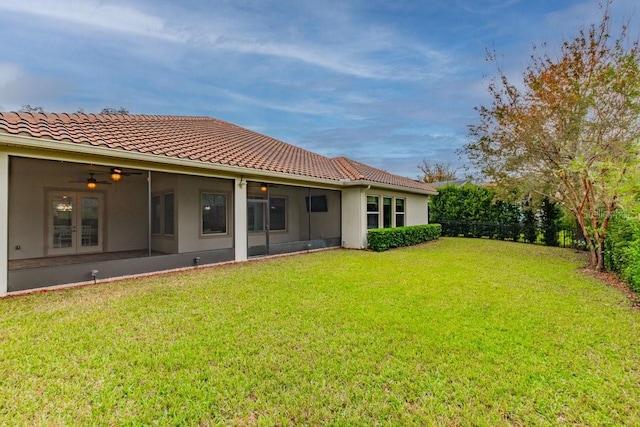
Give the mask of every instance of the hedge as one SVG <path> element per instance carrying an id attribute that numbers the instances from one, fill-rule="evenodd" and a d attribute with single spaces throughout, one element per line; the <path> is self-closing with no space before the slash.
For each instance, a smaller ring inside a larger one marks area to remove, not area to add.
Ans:
<path id="1" fill-rule="evenodd" d="M 605 268 L 616 273 L 636 292 L 640 292 L 640 222 L 635 218 L 625 216 L 623 212 L 616 212 L 613 217 L 608 230 L 607 237 L 605 241 Z"/>
<path id="2" fill-rule="evenodd" d="M 367 235 L 368 247 L 378 252 L 393 248 L 404 246 L 409 246 L 440 238 L 442 228 L 440 224 L 427 224 L 425 225 L 409 226 L 393 228 L 373 229 L 369 230 Z"/>

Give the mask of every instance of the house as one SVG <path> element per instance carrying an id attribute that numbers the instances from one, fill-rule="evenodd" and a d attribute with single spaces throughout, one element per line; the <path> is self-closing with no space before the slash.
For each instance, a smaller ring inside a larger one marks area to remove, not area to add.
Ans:
<path id="1" fill-rule="evenodd" d="M 436 192 L 432 186 L 397 176 L 343 157 L 329 158 L 214 118 L 136 115 L 41 114 L 0 112 L 0 296 L 17 291 L 231 261 L 243 261 L 249 258 L 329 247 L 365 248 L 367 228 L 424 224 L 428 222 L 427 199 Z"/>

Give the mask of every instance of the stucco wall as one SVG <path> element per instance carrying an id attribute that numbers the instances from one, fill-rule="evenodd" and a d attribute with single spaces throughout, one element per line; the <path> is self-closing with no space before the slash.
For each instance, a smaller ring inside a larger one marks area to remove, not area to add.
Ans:
<path id="1" fill-rule="evenodd" d="M 187 252 L 226 248 L 232 248 L 234 243 L 233 236 L 234 225 L 233 218 L 233 180 L 218 179 L 184 175 L 178 176 L 177 208 L 179 213 L 176 217 L 179 236 L 179 253 Z M 202 222 L 201 215 L 201 193 L 226 194 L 227 212 L 227 230 L 226 234 L 201 235 Z"/>
<path id="2" fill-rule="evenodd" d="M 387 190 L 385 189 L 380 189 L 372 188 L 366 191 L 366 196 L 376 196 L 380 197 L 380 202 L 382 205 L 382 198 L 386 197 L 401 198 L 405 199 L 405 226 L 428 224 L 428 213 L 427 208 L 428 196 Z M 365 221 L 366 223 L 366 200 L 365 198 L 364 214 Z"/>
<path id="3" fill-rule="evenodd" d="M 367 244 L 366 236 L 367 232 L 367 215 L 366 196 L 379 196 L 380 206 L 382 208 L 383 197 L 401 198 L 405 199 L 405 226 L 428 224 L 428 215 L 427 206 L 428 196 L 401 192 L 378 188 L 370 188 L 366 189 L 354 187 L 356 188 L 347 188 L 342 191 L 342 234 L 343 246 L 347 248 L 365 248 Z M 395 211 L 393 211 L 393 220 L 395 223 Z M 380 211 L 380 221 L 382 221 L 382 211 Z"/>
<path id="4" fill-rule="evenodd" d="M 406 197 L 406 225 L 422 225 L 428 223 L 428 196 L 409 194 L 403 196 L 399 193 L 398 197 Z"/>
<path id="5" fill-rule="evenodd" d="M 357 188 L 345 188 L 342 192 L 342 234 L 343 246 L 347 248 L 352 248 L 359 249 L 366 246 L 366 215 L 365 190 L 362 188 Z"/>

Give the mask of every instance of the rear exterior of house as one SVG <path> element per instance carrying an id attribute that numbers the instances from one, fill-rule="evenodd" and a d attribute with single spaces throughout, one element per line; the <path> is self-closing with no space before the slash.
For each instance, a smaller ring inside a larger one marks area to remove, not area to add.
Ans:
<path id="1" fill-rule="evenodd" d="M 365 248 L 367 228 L 427 224 L 427 198 L 436 191 L 431 187 L 345 158 L 328 158 L 220 120 L 203 117 L 117 115 L 0 113 L 0 295 L 31 289 L 196 266 L 329 247 Z"/>

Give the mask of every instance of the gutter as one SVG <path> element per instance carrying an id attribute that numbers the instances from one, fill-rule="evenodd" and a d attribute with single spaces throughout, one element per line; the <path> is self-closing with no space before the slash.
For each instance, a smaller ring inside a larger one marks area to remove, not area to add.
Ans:
<path id="1" fill-rule="evenodd" d="M 354 181 L 343 182 L 343 187 L 364 187 L 368 189 L 373 187 L 378 188 L 394 190 L 398 191 L 409 192 L 417 194 L 432 195 L 437 195 L 439 194 L 437 190 L 423 190 L 414 188 L 395 185 L 382 183 L 377 182 L 368 180 L 360 180 Z"/>

